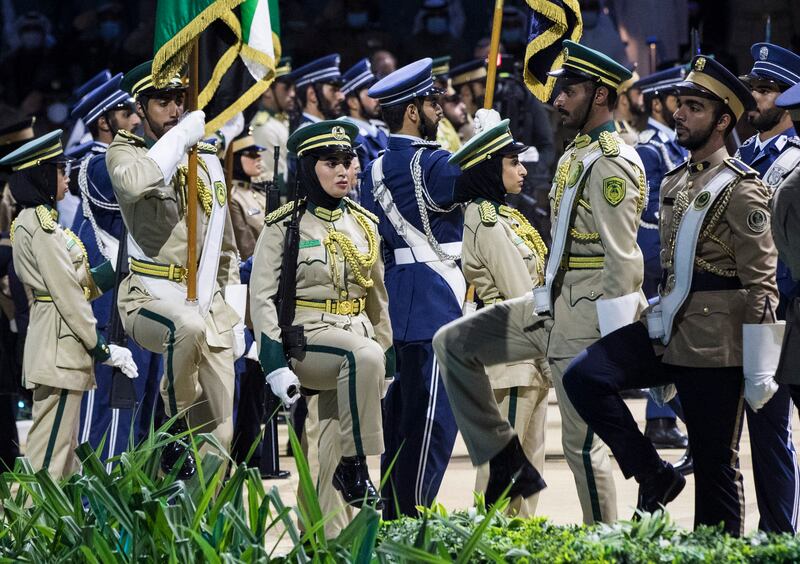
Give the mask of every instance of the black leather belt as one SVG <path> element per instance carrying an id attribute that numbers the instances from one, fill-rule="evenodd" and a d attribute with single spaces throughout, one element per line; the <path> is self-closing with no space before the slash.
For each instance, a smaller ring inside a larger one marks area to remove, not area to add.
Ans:
<path id="1" fill-rule="evenodd" d="M 708 272 L 693 272 L 692 280 L 690 292 L 714 291 L 737 290 L 744 288 L 741 281 L 738 277 L 724 277 Z"/>

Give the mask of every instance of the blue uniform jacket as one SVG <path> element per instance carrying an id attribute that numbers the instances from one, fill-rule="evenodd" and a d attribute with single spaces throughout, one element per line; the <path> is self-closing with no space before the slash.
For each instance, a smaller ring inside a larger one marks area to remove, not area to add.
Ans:
<path id="1" fill-rule="evenodd" d="M 743 143 L 737 151 L 737 157 L 754 169 L 758 171 L 760 178 L 764 177 L 772 164 L 786 147 L 788 138 L 797 136 L 795 129 L 791 127 L 770 140 L 758 151 L 756 141 L 757 135 L 750 138 Z M 795 282 L 789 269 L 780 259 L 777 267 L 776 280 L 780 293 L 786 298 L 795 297 L 800 291 L 800 283 Z"/>
<path id="2" fill-rule="evenodd" d="M 373 124 L 352 118 L 344 118 L 346 119 L 359 127 L 359 133 L 356 139 L 356 151 L 362 171 L 366 169 L 368 165 L 384 151 L 388 144 L 388 135 L 382 130 Z"/>
<path id="3" fill-rule="evenodd" d="M 385 281 L 389 298 L 389 310 L 395 340 L 405 342 L 431 340 L 437 329 L 461 315 L 461 308 L 444 279 L 423 263 L 395 264 L 394 249 L 409 247 L 395 230 L 374 198 L 370 164 L 365 170 L 361 193 L 361 203 L 380 218 L 379 231 L 382 237 L 385 263 Z M 415 152 L 424 146 L 420 162 L 423 182 L 432 200 L 441 208 L 448 208 L 453 205 L 455 180 L 460 173 L 459 167 L 447 163 L 450 152 L 434 148 L 418 139 L 407 136 L 390 135 L 383 161 L 383 169 L 385 182 L 401 215 L 420 231 L 424 232 L 411 175 L 410 163 Z M 463 236 L 463 210 L 458 207 L 447 213 L 428 212 L 432 233 L 440 243 L 460 242 Z"/>

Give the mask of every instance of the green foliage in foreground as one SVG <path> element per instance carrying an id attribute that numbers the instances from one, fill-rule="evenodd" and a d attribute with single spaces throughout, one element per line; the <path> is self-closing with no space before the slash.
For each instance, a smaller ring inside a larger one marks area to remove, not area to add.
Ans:
<path id="1" fill-rule="evenodd" d="M 302 451 L 292 430 L 290 436 L 297 463 L 300 486 L 307 501 L 300 507 L 286 508 L 274 487 L 266 491 L 257 470 L 239 466 L 227 478 L 223 458 L 208 453 L 203 459 L 197 476 L 185 484 L 158 472 L 159 451 L 171 439 L 156 431 L 135 451 L 122 455 L 110 474 L 87 444 L 78 448 L 84 471 L 57 483 L 44 472 L 34 473 L 25 460 L 20 460 L 14 473 L 3 474 L 0 482 L 0 562 L 86 563 L 173 562 L 182 564 L 252 562 L 388 562 L 521 562 L 800 562 L 800 540 L 790 536 L 768 536 L 758 533 L 743 539 L 731 538 L 709 528 L 692 533 L 675 527 L 667 514 L 645 515 L 640 521 L 590 527 L 553 525 L 542 519 L 509 518 L 502 513 L 505 501 L 487 511 L 479 497 L 476 509 L 447 513 L 440 505 L 422 511 L 420 518 L 383 522 L 376 511 L 366 507 L 336 539 L 324 539 L 324 521 Z M 194 443 L 218 447 L 211 436 L 199 435 Z"/>

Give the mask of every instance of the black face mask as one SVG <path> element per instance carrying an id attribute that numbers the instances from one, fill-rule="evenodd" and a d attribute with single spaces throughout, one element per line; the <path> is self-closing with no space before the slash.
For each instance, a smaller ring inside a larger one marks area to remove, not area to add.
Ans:
<path id="1" fill-rule="evenodd" d="M 317 206 L 330 210 L 334 210 L 340 205 L 341 199 L 333 197 L 325 192 L 319 181 L 315 168 L 316 164 L 323 156 L 316 154 L 307 154 L 299 158 L 298 175 L 300 186 L 300 190 L 307 196 L 308 200 Z"/>
<path id="2" fill-rule="evenodd" d="M 504 204 L 506 192 L 502 179 L 503 156 L 495 154 L 488 159 L 463 172 L 456 180 L 455 191 L 455 199 L 460 202 L 467 202 L 479 198 L 483 198 L 498 204 Z"/>
<path id="3" fill-rule="evenodd" d="M 56 198 L 58 177 L 57 167 L 50 163 L 45 163 L 40 165 L 18 171 L 11 175 L 9 182 L 11 193 L 19 206 L 23 208 L 35 207 L 39 205 L 44 205 L 56 208 Z"/>

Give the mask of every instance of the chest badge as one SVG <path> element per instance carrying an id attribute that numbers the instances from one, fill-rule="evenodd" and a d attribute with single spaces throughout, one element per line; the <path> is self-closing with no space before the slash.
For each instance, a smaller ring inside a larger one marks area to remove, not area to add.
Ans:
<path id="1" fill-rule="evenodd" d="M 224 206 L 226 201 L 227 193 L 226 187 L 223 182 L 219 181 L 215 181 L 214 184 L 215 190 L 215 194 L 218 202 L 220 206 Z"/>
<path id="2" fill-rule="evenodd" d="M 697 210 L 701 210 L 707 206 L 711 198 L 711 194 L 707 191 L 703 191 L 695 198 L 694 203 L 694 208 Z"/>
<path id="3" fill-rule="evenodd" d="M 568 173 L 567 182 L 567 186 L 571 187 L 575 185 L 578 181 L 583 171 L 583 163 L 579 161 L 573 164 Z"/>
<path id="4" fill-rule="evenodd" d="M 626 182 L 623 178 L 616 176 L 603 179 L 603 194 L 605 199 L 611 206 L 616 207 L 624 199 L 626 191 Z"/>

